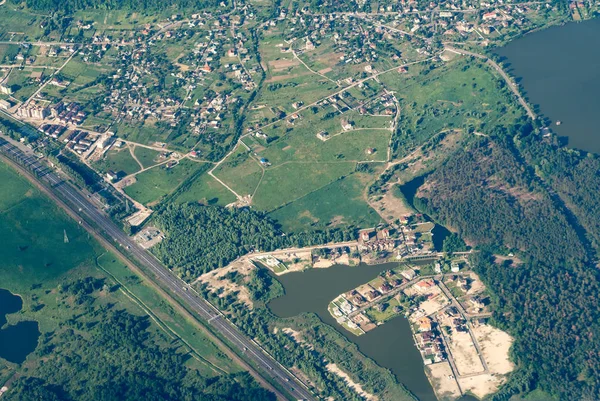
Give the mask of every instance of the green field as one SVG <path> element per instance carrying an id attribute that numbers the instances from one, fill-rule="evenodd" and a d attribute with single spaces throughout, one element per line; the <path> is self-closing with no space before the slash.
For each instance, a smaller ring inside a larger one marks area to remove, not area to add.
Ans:
<path id="1" fill-rule="evenodd" d="M 175 200 L 176 203 L 199 202 L 209 205 L 218 205 L 223 206 L 235 202 L 237 199 L 230 191 L 208 174 L 204 173 L 194 180 L 194 181 L 187 190 L 183 191 Z"/>
<path id="2" fill-rule="evenodd" d="M 0 191 L 0 239 L 4 245 L 0 249 L 0 287 L 21 295 L 24 303 L 22 313 L 7 316 L 10 324 L 23 320 L 34 320 L 39 322 L 40 332 L 49 334 L 61 329 L 69 320 L 93 324 L 96 315 L 85 312 L 89 305 L 106 309 L 116 308 L 140 316 L 151 316 L 150 335 L 153 341 L 186 353 L 192 348 L 197 357 L 189 359 L 188 365 L 210 378 L 224 372 L 239 372 L 239 368 L 189 321 L 177 312 L 147 283 L 139 278 L 113 255 L 107 252 L 79 225 L 27 181 L 5 164 L 0 163 L 0 180 L 6 190 Z M 104 280 L 108 285 L 95 296 L 82 303 L 75 303 L 72 298 L 66 302 L 58 295 L 63 285 L 89 277 Z M 0 359 L 0 376 L 4 370 L 12 373 L 19 367 Z M 37 364 L 36 355 L 32 353 L 28 360 L 31 368 Z M 64 231 L 68 237 L 68 243 L 64 242 Z M 120 284 L 112 290 L 106 290 L 116 284 Z M 186 344 L 179 339 L 185 338 Z M 84 324 L 80 330 L 86 330 Z"/>
<path id="3" fill-rule="evenodd" d="M 338 226 L 373 227 L 382 221 L 380 217 L 364 200 L 364 190 L 365 184 L 363 174 L 355 173 L 347 177 L 336 181 L 289 204 L 270 213 L 271 217 L 279 222 L 286 232 L 296 232 L 328 228 Z"/>
<path id="4" fill-rule="evenodd" d="M 183 158 L 175 167 L 169 168 L 164 165 L 158 166 L 143 172 L 136 176 L 136 183 L 125 188 L 125 192 L 134 199 L 146 205 L 155 203 L 165 196 L 171 193 L 187 178 L 203 165 Z"/>
<path id="5" fill-rule="evenodd" d="M 355 167 L 355 163 L 349 162 L 333 162 L 329 163 L 291 163 L 285 164 L 275 167 L 268 167 L 253 200 L 253 204 L 257 209 L 269 211 L 294 201 L 354 171 Z"/>
<path id="6" fill-rule="evenodd" d="M 139 146 L 134 147 L 134 154 L 141 164 L 145 168 L 151 167 L 159 162 L 158 157 L 159 153 L 157 151 Z"/>
<path id="7" fill-rule="evenodd" d="M 255 160 L 243 146 L 239 146 L 231 156 L 214 171 L 214 175 L 225 182 L 229 186 L 237 193 L 241 196 L 253 195 L 263 175 L 263 171 L 257 160 Z"/>
<path id="8" fill-rule="evenodd" d="M 0 258 L 2 265 L 0 272 L 0 281 L 4 287 L 18 291 L 26 290 L 33 284 L 56 279 L 74 267 L 93 262 L 94 252 L 88 239 L 88 235 L 82 228 L 60 211 L 25 180 L 4 164 L 0 163 L 0 180 L 3 184 L 3 189 L 0 193 L 0 240 L 3 244 L 0 248 Z M 68 243 L 63 242 L 65 231 L 68 238 Z"/>
<path id="9" fill-rule="evenodd" d="M 141 170 L 140 166 L 133 158 L 130 153 L 129 148 L 125 147 L 119 150 L 113 149 L 109 150 L 101 160 L 94 163 L 94 167 L 101 172 L 107 172 L 108 170 L 112 170 L 118 173 L 122 172 L 128 175 L 135 173 Z"/>

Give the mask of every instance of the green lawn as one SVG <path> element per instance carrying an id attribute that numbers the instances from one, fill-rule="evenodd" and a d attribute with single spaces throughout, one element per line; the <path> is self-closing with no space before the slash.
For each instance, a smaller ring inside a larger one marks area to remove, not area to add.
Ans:
<path id="1" fill-rule="evenodd" d="M 321 229 L 338 226 L 374 227 L 381 222 L 381 218 L 365 201 L 363 196 L 365 184 L 361 174 L 355 173 L 347 177 L 336 181 L 289 204 L 270 213 L 270 216 L 278 221 L 286 232 L 296 232 L 314 229 Z"/>
<path id="2" fill-rule="evenodd" d="M 146 205 L 154 203 L 158 201 L 165 196 L 171 193 L 187 178 L 203 165 L 183 158 L 176 166 L 169 169 L 164 165 L 158 166 L 141 173 L 136 176 L 137 181 L 132 185 L 125 188 L 125 192 L 134 199 Z"/>
<path id="3" fill-rule="evenodd" d="M 86 232 L 45 197 L 40 196 L 38 191 L 6 165 L 0 163 L 0 180 L 3 184 L 3 189 L 0 193 L 0 258 L 2 262 L 0 268 L 0 282 L 2 287 L 21 291 L 28 288 L 33 284 L 56 279 L 60 277 L 71 269 L 81 265 L 91 263 L 94 253 Z M 65 231 L 68 238 L 68 244 L 64 240 Z M 5 185 L 11 189 L 4 191 Z"/>
<path id="4" fill-rule="evenodd" d="M 176 198 L 175 202 L 179 203 L 194 202 L 200 202 L 204 204 L 225 206 L 226 205 L 236 201 L 237 198 L 226 188 L 212 177 L 206 173 L 201 175 L 192 183 L 188 189 L 184 191 Z"/>

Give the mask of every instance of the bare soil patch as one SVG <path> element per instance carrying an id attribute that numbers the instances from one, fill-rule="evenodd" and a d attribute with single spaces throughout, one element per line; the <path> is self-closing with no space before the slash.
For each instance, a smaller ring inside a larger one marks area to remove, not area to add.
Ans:
<path id="1" fill-rule="evenodd" d="M 456 399 L 461 396 L 461 392 L 457 382 L 452 372 L 450 364 L 446 361 L 444 362 L 428 365 L 425 370 L 437 397 L 441 401 L 448 401 Z"/>
<path id="2" fill-rule="evenodd" d="M 229 294 L 237 294 L 238 299 L 246 304 L 250 308 L 254 307 L 247 288 L 244 286 L 233 282 L 225 278 L 228 273 L 237 272 L 246 278 L 255 268 L 253 264 L 245 260 L 241 260 L 239 261 L 235 261 L 226 267 L 209 272 L 202 275 L 194 282 L 196 283 L 206 283 L 210 291 L 214 293 L 222 291 L 219 295 L 220 299 Z"/>
<path id="3" fill-rule="evenodd" d="M 514 341 L 509 334 L 489 325 L 486 324 L 473 327 L 473 331 L 482 351 L 483 356 L 487 364 L 488 368 L 492 374 L 504 375 L 509 373 L 514 370 L 514 364 L 510 361 L 509 354 L 510 348 Z"/>

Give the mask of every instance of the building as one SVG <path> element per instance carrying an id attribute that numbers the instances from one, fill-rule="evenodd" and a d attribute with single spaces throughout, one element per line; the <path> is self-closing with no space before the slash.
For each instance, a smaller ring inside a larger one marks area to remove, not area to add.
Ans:
<path id="1" fill-rule="evenodd" d="M 13 94 L 13 90 L 11 86 L 8 86 L 4 84 L 0 84 L 0 93 L 3 94 L 7 95 L 11 95 Z"/>
<path id="2" fill-rule="evenodd" d="M 361 241 L 366 242 L 368 242 L 370 239 L 371 232 L 367 231 L 361 231 L 360 233 L 360 237 Z"/>
<path id="3" fill-rule="evenodd" d="M 402 271 L 400 274 L 409 281 L 414 279 L 416 275 L 415 271 L 411 269 L 409 269 Z"/>
<path id="4" fill-rule="evenodd" d="M 117 173 L 112 170 L 109 170 L 106 174 L 107 179 L 112 182 L 112 181 L 116 181 L 119 177 Z"/>
<path id="5" fill-rule="evenodd" d="M 12 104 L 8 101 L 1 99 L 0 100 L 0 109 L 7 110 L 12 107 Z"/>
<path id="6" fill-rule="evenodd" d="M 351 130 L 352 129 L 354 124 L 350 121 L 346 119 L 342 119 L 341 122 L 342 129 L 345 131 Z"/>
<path id="7" fill-rule="evenodd" d="M 417 324 L 420 332 L 427 332 L 431 331 L 432 327 L 432 323 L 430 318 L 428 317 L 422 317 L 417 320 Z"/>
<path id="8" fill-rule="evenodd" d="M 43 119 L 50 115 L 50 111 L 48 107 L 36 105 L 27 105 L 29 106 L 22 107 L 18 110 L 17 114 L 21 117 Z"/>

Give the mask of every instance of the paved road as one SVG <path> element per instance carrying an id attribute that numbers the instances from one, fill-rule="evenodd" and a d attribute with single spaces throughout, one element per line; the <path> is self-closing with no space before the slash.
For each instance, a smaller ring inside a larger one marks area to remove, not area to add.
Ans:
<path id="1" fill-rule="evenodd" d="M 13 160 L 35 172 L 40 181 L 50 184 L 51 190 L 74 207 L 78 215 L 92 221 L 108 235 L 134 256 L 146 269 L 152 271 L 161 284 L 185 302 L 197 315 L 238 349 L 239 353 L 244 355 L 244 359 L 251 361 L 262 370 L 262 374 L 278 383 L 298 400 L 317 401 L 316 397 L 294 376 L 271 357 L 259 346 L 252 340 L 247 338 L 241 331 L 224 317 L 221 312 L 197 294 L 195 290 L 165 267 L 151 254 L 143 249 L 115 225 L 110 218 L 96 208 L 90 199 L 65 181 L 57 173 L 40 163 L 36 157 L 25 153 L 4 139 L 0 137 L 0 151 L 9 156 Z"/>

